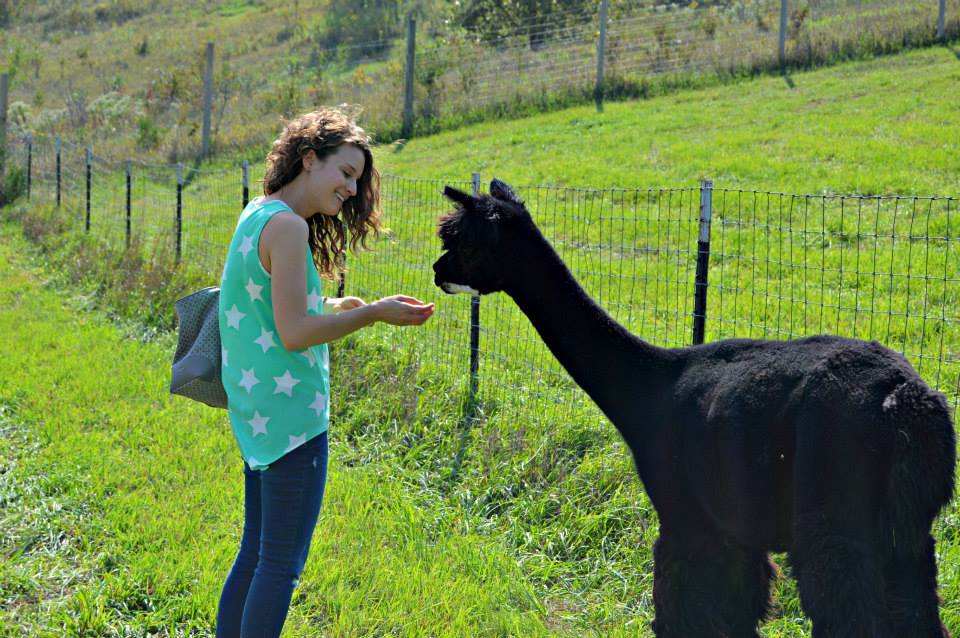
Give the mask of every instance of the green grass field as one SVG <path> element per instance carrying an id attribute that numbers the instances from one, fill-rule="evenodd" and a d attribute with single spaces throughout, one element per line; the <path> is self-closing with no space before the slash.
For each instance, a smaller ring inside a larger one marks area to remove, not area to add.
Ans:
<path id="1" fill-rule="evenodd" d="M 659 344 L 688 344 L 699 179 L 715 179 L 711 309 L 707 338 L 838 332 L 883 340 L 905 350 L 924 375 L 955 400 L 960 347 L 956 200 L 836 199 L 833 194 L 955 196 L 960 164 L 950 141 L 960 138 L 960 108 L 950 93 L 960 75 L 955 49 L 944 47 L 816 71 L 607 106 L 603 115 L 586 107 L 514 122 L 484 124 L 375 151 L 385 180 L 385 218 L 392 231 L 374 254 L 351 258 L 346 292 L 369 297 L 403 291 L 438 302 L 438 313 L 423 331 L 370 330 L 334 346 L 331 480 L 311 558 L 289 622 L 288 636 L 646 636 L 652 615 L 652 548 L 658 522 L 615 432 L 558 369 L 509 299 L 499 295 L 482 300 L 480 390 L 475 402 L 468 401 L 468 300 L 440 295 L 428 266 L 440 252 L 433 225 L 447 206 L 439 193 L 446 182 L 466 188 L 473 171 L 518 185 L 548 235 L 587 287 L 618 319 Z M 184 196 L 185 261 L 190 266 L 165 270 L 84 246 L 82 188 L 74 168 L 69 203 L 54 217 L 48 180 L 36 182 L 32 206 L 19 203 L 5 212 L 47 248 L 42 260 L 10 222 L 0 229 L 0 329 L 6 354 L 0 361 L 0 514 L 9 537 L 0 544 L 0 636 L 210 636 L 218 589 L 236 549 L 242 512 L 240 466 L 224 415 L 168 397 L 165 387 L 173 337 L 142 325 L 157 322 L 178 292 L 213 278 L 240 205 L 239 169 L 222 159 L 189 185 Z M 173 206 L 169 168 L 163 178 L 138 181 L 134 227 L 145 253 L 169 259 Z M 952 632 L 960 632 L 960 508 L 955 502 L 936 524 L 944 618 Z M 123 242 L 122 179 L 114 173 L 94 195 L 91 230 L 118 246 Z M 791 579 L 776 584 L 776 608 L 764 636 L 809 636 Z"/>

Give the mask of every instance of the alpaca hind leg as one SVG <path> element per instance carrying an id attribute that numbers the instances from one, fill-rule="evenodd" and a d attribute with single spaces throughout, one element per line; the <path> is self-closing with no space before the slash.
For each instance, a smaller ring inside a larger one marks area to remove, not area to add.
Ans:
<path id="1" fill-rule="evenodd" d="M 775 568 L 764 551 L 757 549 L 745 549 L 728 542 L 719 533 L 711 535 L 705 534 L 692 538 L 685 538 L 663 531 L 654 548 L 654 599 L 656 614 L 652 629 L 658 638 L 758 638 L 757 626 L 767 615 L 770 605 L 770 583 L 775 573 Z"/>
<path id="2" fill-rule="evenodd" d="M 790 554 L 798 586 L 802 607 L 813 623 L 812 638 L 893 638 L 895 634 L 890 632 L 885 603 L 882 572 L 874 550 L 869 543 L 825 530 L 814 532 L 808 530 L 800 533 Z"/>
<path id="3" fill-rule="evenodd" d="M 898 638 L 949 638 L 949 634 L 940 621 L 938 608 L 939 600 L 937 593 L 937 570 L 933 537 L 926 533 L 919 542 L 908 546 L 904 543 L 894 545 L 893 554 L 885 567 L 887 608 L 893 633 Z"/>
<path id="4" fill-rule="evenodd" d="M 875 429 L 868 418 L 859 415 L 852 406 L 844 406 L 842 397 L 834 397 L 832 403 L 821 402 L 799 420 L 794 470 L 793 541 L 790 555 L 797 581 L 802 607 L 812 621 L 814 638 L 891 638 L 885 600 L 883 524 L 886 480 L 888 464 L 879 447 L 867 445 Z"/>

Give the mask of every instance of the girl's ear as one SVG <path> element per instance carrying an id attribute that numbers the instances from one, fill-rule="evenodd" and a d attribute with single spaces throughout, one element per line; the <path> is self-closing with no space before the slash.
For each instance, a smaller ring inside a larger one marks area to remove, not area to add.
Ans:
<path id="1" fill-rule="evenodd" d="M 312 149 L 308 149 L 302 158 L 302 168 L 304 172 L 308 172 L 312 169 L 313 165 L 316 161 L 316 152 Z"/>

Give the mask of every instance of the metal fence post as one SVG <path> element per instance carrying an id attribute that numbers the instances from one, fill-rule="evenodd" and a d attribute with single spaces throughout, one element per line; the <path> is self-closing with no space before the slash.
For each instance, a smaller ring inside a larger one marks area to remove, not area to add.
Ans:
<path id="1" fill-rule="evenodd" d="M 33 138 L 32 133 L 28 133 L 26 137 L 27 152 L 26 171 L 26 195 L 28 202 L 31 198 L 32 182 L 32 154 Z"/>
<path id="2" fill-rule="evenodd" d="M 86 232 L 89 232 L 91 219 L 91 193 L 92 171 L 92 148 L 87 146 L 85 155 L 86 173 L 85 218 L 85 228 Z"/>
<path id="3" fill-rule="evenodd" d="M 607 25 L 607 16 L 608 0 L 601 0 L 599 22 L 599 36 L 597 52 L 597 67 L 595 93 L 596 109 L 601 113 L 603 109 L 604 66 L 606 33 Z"/>
<path id="4" fill-rule="evenodd" d="M 126 199 L 125 203 L 126 213 L 126 246 L 128 250 L 131 242 L 131 202 L 132 180 L 132 162 L 127 159 L 125 168 L 126 170 Z"/>
<path id="5" fill-rule="evenodd" d="M 416 22 L 411 13 L 407 20 L 407 40 L 404 99 L 403 122 L 402 136 L 406 138 L 410 137 L 412 133 L 413 119 L 414 64 L 415 50 L 415 38 Z"/>
<path id="6" fill-rule="evenodd" d="M 59 135 L 55 139 L 55 160 L 56 168 L 55 166 L 56 178 L 56 205 L 58 209 L 61 205 L 61 182 L 62 178 L 61 167 L 61 157 L 62 141 Z"/>
<path id="7" fill-rule="evenodd" d="M 176 168 L 176 172 L 177 186 L 176 191 L 177 195 L 176 200 L 176 224 L 175 228 L 176 234 L 176 262 L 180 263 L 182 248 L 182 199 L 183 177 L 183 167 L 182 163 L 177 163 Z"/>
<path id="8" fill-rule="evenodd" d="M 788 6 L 788 0 L 781 0 L 780 5 L 780 18 L 779 41 L 779 51 L 778 58 L 780 66 L 783 67 L 786 61 L 785 47 L 787 26 Z"/>
<path id="9" fill-rule="evenodd" d="M 338 258 L 339 263 L 338 266 L 339 271 L 338 282 L 337 297 L 343 297 L 345 293 L 345 279 L 346 253 L 348 242 L 348 228 L 345 221 L 341 219 L 341 228 L 343 235 L 343 250 L 339 253 Z"/>
<path id="10" fill-rule="evenodd" d="M 937 37 L 938 41 L 944 41 L 946 36 L 945 33 L 945 22 L 946 0 L 939 0 L 938 23 Z"/>
<path id="11" fill-rule="evenodd" d="M 478 389 L 479 381 L 479 341 L 480 319 L 480 296 L 471 296 L 471 303 L 470 334 L 470 396 L 474 397 Z M 472 191 L 474 196 L 480 195 L 480 173 L 476 172 L 472 174 Z"/>
<path id="12" fill-rule="evenodd" d="M 693 327 L 693 344 L 698 345 L 704 343 L 706 312 L 707 314 L 707 295 L 709 260 L 711 218 L 712 214 L 712 196 L 713 184 L 712 180 L 702 180 L 701 185 L 700 218 L 695 288 Z"/>
<path id="13" fill-rule="evenodd" d="M 205 160 L 208 158 L 210 147 L 211 123 L 211 117 L 213 94 L 214 43 L 209 41 L 206 45 L 206 61 L 203 100 L 202 131 L 202 141 L 201 158 Z"/>
<path id="14" fill-rule="evenodd" d="M 249 160 L 244 160 L 242 164 L 242 207 L 245 208 L 249 202 Z"/>

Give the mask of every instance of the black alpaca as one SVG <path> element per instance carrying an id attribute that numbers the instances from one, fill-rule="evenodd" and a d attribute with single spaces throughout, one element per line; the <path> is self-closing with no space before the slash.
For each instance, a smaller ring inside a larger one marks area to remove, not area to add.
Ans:
<path id="1" fill-rule="evenodd" d="M 640 477 L 660 517 L 660 536 L 654 547 L 654 631 L 659 638 L 758 637 L 757 625 L 768 614 L 774 569 L 769 551 L 788 551 L 804 609 L 813 622 L 813 637 L 941 638 L 950 636 L 939 620 L 932 521 L 953 496 L 956 437 L 945 398 L 927 386 L 904 358 L 876 343 L 821 335 L 785 342 L 733 339 L 688 348 L 666 349 L 647 344 L 614 321 L 587 295 L 537 228 L 519 198 L 503 182 L 492 181 L 489 196 L 475 197 L 447 186 L 445 194 L 458 208 L 440 220 L 439 233 L 445 252 L 434 265 L 436 284 L 447 292 L 489 293 L 501 290 L 513 298 L 561 364 L 612 421 L 631 450 Z"/>

